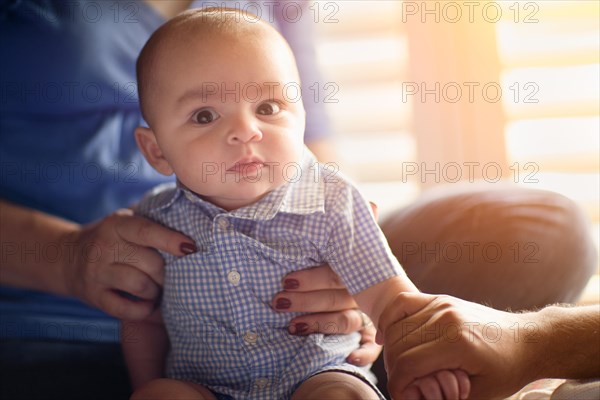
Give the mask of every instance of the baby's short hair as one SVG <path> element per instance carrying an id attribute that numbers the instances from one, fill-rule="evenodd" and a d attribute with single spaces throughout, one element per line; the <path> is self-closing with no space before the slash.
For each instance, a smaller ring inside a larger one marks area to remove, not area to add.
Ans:
<path id="1" fill-rule="evenodd" d="M 177 33 L 200 35 L 209 36 L 213 34 L 224 35 L 229 35 L 236 38 L 247 37 L 249 33 L 256 32 L 257 25 L 271 31 L 281 39 L 289 50 L 287 43 L 275 29 L 255 15 L 238 9 L 219 7 L 206 7 L 208 8 L 191 9 L 181 13 L 164 24 L 152 34 L 142 49 L 136 64 L 137 85 L 139 101 L 142 115 L 149 124 L 151 117 L 148 106 L 149 97 L 153 96 L 151 85 L 154 66 L 157 61 L 156 55 L 161 51 L 161 47 L 165 45 L 166 39 Z"/>

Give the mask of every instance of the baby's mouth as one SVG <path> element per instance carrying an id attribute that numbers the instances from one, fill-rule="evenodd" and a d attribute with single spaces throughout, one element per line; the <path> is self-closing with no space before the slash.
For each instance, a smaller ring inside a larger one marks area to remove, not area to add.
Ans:
<path id="1" fill-rule="evenodd" d="M 256 158 L 249 158 L 243 159 L 238 161 L 231 167 L 226 171 L 237 173 L 252 173 L 259 170 L 264 166 L 264 162 Z"/>

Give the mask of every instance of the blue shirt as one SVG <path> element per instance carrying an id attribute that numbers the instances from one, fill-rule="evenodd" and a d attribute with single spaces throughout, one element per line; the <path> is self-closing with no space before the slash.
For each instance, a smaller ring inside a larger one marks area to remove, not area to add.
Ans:
<path id="1" fill-rule="evenodd" d="M 289 320 L 299 314 L 275 312 L 270 306 L 272 298 L 280 290 L 282 278 L 290 272 L 328 263 L 353 295 L 403 272 L 371 213 L 370 207 L 360 194 L 343 176 L 324 169 L 307 152 L 298 177 L 273 191 L 256 203 L 229 212 L 202 199 L 185 188 L 172 185 L 159 187 L 138 205 L 138 213 L 194 238 L 199 252 L 179 258 L 163 252 L 166 263 L 162 313 L 169 335 L 171 347 L 167 365 L 167 376 L 204 385 L 217 393 L 229 395 L 236 399 L 270 399 L 289 398 L 299 383 L 318 372 L 329 369 L 345 370 L 358 375 L 365 372 L 345 362 L 345 358 L 358 345 L 359 335 L 331 335 L 315 334 L 304 337 L 292 336 L 287 331 Z M 335 332 L 335 325 L 326 330 Z"/>
<path id="2" fill-rule="evenodd" d="M 135 127 L 143 123 L 138 105 L 135 70 L 137 56 L 152 32 L 164 22 L 164 18 L 143 2 L 100 1 L 0 0 L 0 192 L 0 196 L 12 202 L 81 223 L 85 223 L 104 217 L 118 208 L 133 205 L 149 188 L 174 179 L 159 175 L 146 162 L 137 148 L 133 134 Z M 48 337 L 44 328 L 24 328 L 32 324 L 39 327 L 39 321 L 57 315 L 62 317 L 54 321 L 61 325 L 70 318 L 96 318 L 104 316 L 74 300 L 21 290 L 0 288 L 0 336 L 25 336 Z M 282 14 L 284 7 L 274 7 L 273 2 L 236 1 L 196 2 L 192 6 L 223 4 L 255 11 L 273 23 L 287 39 L 298 58 L 301 77 L 305 86 L 324 83 L 315 69 L 312 41 L 313 21 L 306 9 L 303 17 L 297 21 Z M 310 95 L 304 99 L 308 115 L 306 141 L 317 139 L 329 133 L 322 103 L 312 101 Z M 99 335 L 70 334 L 68 329 L 52 330 L 50 336 L 68 339 L 89 340 Z M 115 341 L 117 326 L 113 321 L 110 334 L 100 334 L 98 340 Z M 291 17 L 294 10 L 286 10 Z"/>

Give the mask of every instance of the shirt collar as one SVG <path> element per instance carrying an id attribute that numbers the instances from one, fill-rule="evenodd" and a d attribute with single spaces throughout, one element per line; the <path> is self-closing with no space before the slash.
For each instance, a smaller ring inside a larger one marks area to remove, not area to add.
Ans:
<path id="1" fill-rule="evenodd" d="M 302 160 L 296 172 L 299 174 L 298 178 L 288 184 L 289 188 L 284 197 L 279 210 L 281 212 L 297 214 L 309 214 L 319 212 L 324 212 L 325 195 L 324 178 L 320 167 L 314 155 L 305 147 L 303 153 Z M 290 170 L 295 169 L 290 167 Z"/>
<path id="2" fill-rule="evenodd" d="M 181 190 L 172 183 L 167 183 L 165 184 L 159 185 L 150 190 L 150 192 L 145 195 L 141 202 L 149 213 L 157 213 L 170 207 L 174 204 L 181 194 Z"/>

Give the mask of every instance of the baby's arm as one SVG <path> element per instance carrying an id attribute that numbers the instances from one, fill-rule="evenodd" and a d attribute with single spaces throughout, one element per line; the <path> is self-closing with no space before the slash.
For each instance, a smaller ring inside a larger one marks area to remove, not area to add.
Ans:
<path id="1" fill-rule="evenodd" d="M 164 368 L 169 345 L 167 333 L 159 309 L 148 318 L 142 321 L 122 321 L 121 326 L 121 333 L 123 353 L 130 377 L 131 385 L 134 390 L 146 383 L 154 379 L 160 378 L 164 376 Z"/>
<path id="2" fill-rule="evenodd" d="M 336 195 L 335 200 L 326 202 L 329 231 L 328 251 L 325 259 L 354 296 L 360 308 L 369 315 L 377 327 L 381 328 L 384 338 L 384 355 L 386 346 L 402 343 L 405 333 L 386 329 L 397 321 L 386 321 L 385 326 L 379 326 L 379 320 L 383 312 L 389 306 L 394 307 L 398 295 L 405 292 L 418 292 L 418 290 L 406 275 L 389 248 L 383 234 L 374 219 L 369 205 L 357 189 L 340 179 L 334 182 L 327 181 L 326 192 Z M 412 384 L 419 392 L 415 393 L 414 399 L 440 399 L 438 393 L 443 392 L 446 399 L 466 398 L 469 390 L 467 375 L 447 370 L 424 376 L 417 377 Z M 398 379 L 396 370 L 392 370 L 390 380 Z M 462 386 L 466 377 L 467 387 Z"/>
<path id="3" fill-rule="evenodd" d="M 449 400 L 467 399 L 470 389 L 470 382 L 466 373 L 461 370 L 443 370 L 414 380 L 411 396 L 414 400 L 423 399 L 432 400 L 443 399 Z M 412 282 L 405 276 L 396 276 L 370 287 L 355 295 L 355 299 L 361 309 L 369 315 L 375 325 L 379 327 L 379 319 L 383 310 L 395 300 L 397 295 L 403 292 L 413 292 L 418 291 Z M 403 340 L 403 332 L 391 332 L 385 335 L 384 346 Z M 389 323 L 386 327 L 381 327 L 385 333 Z M 395 376 L 389 376 L 390 380 L 394 380 Z"/>

